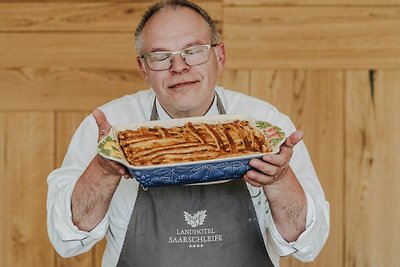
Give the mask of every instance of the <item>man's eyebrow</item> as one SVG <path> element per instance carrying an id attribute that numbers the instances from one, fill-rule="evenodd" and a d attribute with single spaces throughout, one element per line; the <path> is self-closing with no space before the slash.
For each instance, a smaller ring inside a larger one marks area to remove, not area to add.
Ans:
<path id="1" fill-rule="evenodd" d="M 198 40 L 191 42 L 187 44 L 179 50 L 184 49 L 194 46 L 199 45 L 203 45 L 204 43 L 204 42 Z M 170 50 L 165 48 L 159 47 L 155 47 L 157 48 L 152 48 L 149 53 L 156 52 L 173 52 Z"/>
<path id="2" fill-rule="evenodd" d="M 149 53 L 156 52 L 170 52 L 168 49 L 164 48 L 152 48 Z"/>

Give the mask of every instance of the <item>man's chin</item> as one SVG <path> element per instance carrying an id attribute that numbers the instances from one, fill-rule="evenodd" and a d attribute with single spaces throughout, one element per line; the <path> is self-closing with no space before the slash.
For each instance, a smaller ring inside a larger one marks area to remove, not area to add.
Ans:
<path id="1" fill-rule="evenodd" d="M 176 102 L 173 108 L 174 108 L 175 111 L 174 114 L 170 114 L 173 118 L 177 118 L 194 117 L 200 116 L 203 114 L 199 114 L 198 109 L 192 105 L 188 104 L 176 105 Z"/>

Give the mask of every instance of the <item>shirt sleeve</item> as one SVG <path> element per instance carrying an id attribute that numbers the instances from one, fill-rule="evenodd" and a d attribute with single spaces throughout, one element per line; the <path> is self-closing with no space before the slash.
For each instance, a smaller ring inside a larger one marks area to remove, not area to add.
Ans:
<path id="1" fill-rule="evenodd" d="M 94 229 L 89 232 L 82 231 L 72 223 L 71 202 L 72 192 L 76 182 L 96 154 L 97 129 L 93 118 L 90 116 L 85 119 L 77 130 L 73 137 L 61 167 L 51 172 L 48 178 L 47 211 L 47 223 L 49 239 L 58 253 L 64 257 L 74 256 L 88 251 L 99 241 L 103 238 L 108 227 L 108 216 L 106 215 L 103 219 Z"/>
<path id="2" fill-rule="evenodd" d="M 314 169 L 303 141 L 295 146 L 293 156 L 290 165 L 303 188 L 307 199 L 307 208 L 306 229 L 295 242 L 287 242 L 281 235 L 276 227 L 272 217 L 271 212 L 266 212 L 265 221 L 269 234 L 278 250 L 280 256 L 286 256 L 291 254 L 298 259 L 302 261 L 311 261 L 315 259 L 323 247 L 327 239 L 329 231 L 329 205 L 325 198 L 325 196 Z M 270 209 L 267 203 L 266 209 Z"/>

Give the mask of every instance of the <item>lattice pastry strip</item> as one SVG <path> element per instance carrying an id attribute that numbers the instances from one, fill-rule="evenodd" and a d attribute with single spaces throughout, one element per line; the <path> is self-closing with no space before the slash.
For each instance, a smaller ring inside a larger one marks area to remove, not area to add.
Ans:
<path id="1" fill-rule="evenodd" d="M 177 126 L 169 128 L 157 127 L 142 127 L 136 130 L 125 130 L 118 133 L 119 142 L 127 160 L 132 165 L 141 166 L 172 163 L 189 162 L 204 160 L 237 156 L 249 154 L 270 152 L 271 150 L 263 134 L 251 127 L 248 121 L 242 120 L 234 120 L 236 121 L 214 124 L 203 123 L 193 124 L 189 122 L 182 126 Z"/>

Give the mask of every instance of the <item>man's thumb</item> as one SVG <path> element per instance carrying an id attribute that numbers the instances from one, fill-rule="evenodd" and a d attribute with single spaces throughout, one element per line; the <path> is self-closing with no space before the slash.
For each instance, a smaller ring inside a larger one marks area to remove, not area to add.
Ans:
<path id="1" fill-rule="evenodd" d="M 304 133 L 301 131 L 295 131 L 288 137 L 287 138 L 284 144 L 286 146 L 292 148 L 299 142 L 300 142 L 303 137 Z"/>
<path id="2" fill-rule="evenodd" d="M 95 109 L 92 113 L 93 116 L 95 120 L 99 130 L 99 136 L 103 136 L 108 134 L 111 127 L 110 123 L 108 122 L 106 117 L 104 113 L 100 110 L 99 109 Z"/>

